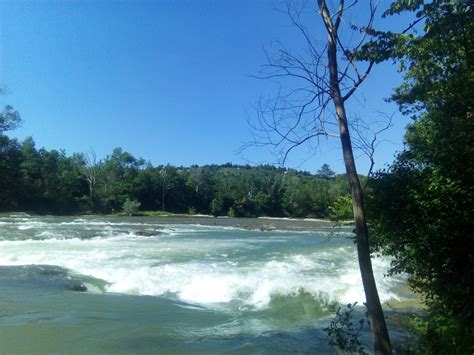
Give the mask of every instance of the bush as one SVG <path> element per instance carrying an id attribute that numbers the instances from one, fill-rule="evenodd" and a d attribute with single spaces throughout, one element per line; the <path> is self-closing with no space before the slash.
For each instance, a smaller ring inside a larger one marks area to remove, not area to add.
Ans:
<path id="1" fill-rule="evenodd" d="M 474 328 L 471 324 L 463 322 L 449 314 L 443 304 L 437 301 L 429 301 L 428 305 L 426 317 L 418 319 L 417 326 L 417 331 L 420 338 L 420 349 L 426 354 L 473 354 L 474 350 L 473 337 L 474 339 Z"/>
<path id="2" fill-rule="evenodd" d="M 122 208 L 124 213 L 127 215 L 131 216 L 137 213 L 140 207 L 141 203 L 136 200 L 131 200 L 128 198 L 127 198 L 124 203 Z"/>
<path id="3" fill-rule="evenodd" d="M 353 211 L 352 200 L 350 196 L 341 196 L 335 200 L 329 208 L 330 212 L 329 216 L 330 220 L 334 221 L 353 220 Z"/>
<path id="4" fill-rule="evenodd" d="M 219 196 L 216 196 L 211 202 L 210 206 L 211 214 L 216 217 L 220 215 L 222 211 L 224 202 L 223 203 L 223 199 Z"/>
<path id="5" fill-rule="evenodd" d="M 347 304 L 346 309 L 339 308 L 334 319 L 331 322 L 328 327 L 323 329 L 327 333 L 329 345 L 334 346 L 345 352 L 361 354 L 367 354 L 364 349 L 363 345 L 359 339 L 359 335 L 365 323 L 365 319 L 361 318 L 354 327 L 353 313 L 358 302 Z"/>

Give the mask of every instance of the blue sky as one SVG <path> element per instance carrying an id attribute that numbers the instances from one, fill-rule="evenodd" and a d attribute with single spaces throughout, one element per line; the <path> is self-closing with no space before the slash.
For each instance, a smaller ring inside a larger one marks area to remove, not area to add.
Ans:
<path id="1" fill-rule="evenodd" d="M 266 61 L 263 49 L 280 40 L 289 47 L 300 40 L 298 34 L 290 25 L 286 15 L 273 9 L 279 5 L 277 1 L 233 1 L 227 0 L 177 1 L 4 1 L 0 2 L 0 81 L 8 86 L 10 94 L 0 97 L 0 105 L 11 104 L 19 111 L 24 121 L 21 128 L 10 134 L 21 139 L 32 135 L 38 147 L 50 149 L 65 149 L 67 153 L 94 151 L 102 158 L 118 146 L 155 164 L 185 165 L 217 163 L 276 162 L 275 158 L 264 148 L 245 152 L 243 157 L 235 153 L 250 137 L 246 114 L 253 115 L 252 106 L 260 95 L 268 95 L 269 83 L 252 78 Z M 363 116 L 375 115 L 375 111 L 396 112 L 396 107 L 383 101 L 401 79 L 393 63 L 384 63 L 376 68 L 362 89 L 366 103 L 364 107 L 354 102 L 349 109 Z M 291 155 L 287 165 L 314 172 L 325 162 L 339 172 L 344 171 L 338 140 L 323 144 L 315 153 L 303 148 Z M 377 154 L 377 168 L 393 160 L 394 152 L 402 148 L 401 142 L 407 119 L 396 114 L 393 128 L 383 137 L 395 143 L 384 143 Z M 368 163 L 361 158 L 358 170 L 364 174 Z M 321 31 L 318 35 L 324 40 L 326 35 Z"/>

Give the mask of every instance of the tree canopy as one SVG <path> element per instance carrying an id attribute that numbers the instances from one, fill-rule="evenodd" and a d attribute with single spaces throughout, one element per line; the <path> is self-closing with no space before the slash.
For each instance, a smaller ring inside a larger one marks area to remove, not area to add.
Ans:
<path id="1" fill-rule="evenodd" d="M 12 106 L 8 105 L 6 105 L 0 115 L 0 134 L 4 133 L 6 131 L 12 130 L 16 128 L 17 128 L 21 121 L 21 118 L 18 112 L 14 110 Z"/>
<path id="2" fill-rule="evenodd" d="M 335 175 L 329 180 L 317 174 L 270 166 L 253 166 L 232 164 L 182 167 L 167 165 L 154 166 L 119 148 L 114 149 L 112 154 L 98 161 L 83 154 L 67 156 L 64 151 L 37 149 L 32 137 L 19 142 L 6 136 L 0 136 L 0 166 L 2 173 L 0 196 L 0 210 L 26 210 L 35 212 L 62 213 L 94 212 L 109 213 L 113 210 L 120 211 L 127 200 L 139 202 L 142 210 L 165 210 L 177 213 L 196 213 L 220 215 L 228 215 L 230 209 L 235 217 L 253 217 L 257 216 L 328 217 L 331 205 L 340 197 L 348 194 L 347 183 L 343 175 Z"/>
<path id="3" fill-rule="evenodd" d="M 378 174 L 372 184 L 374 192 L 371 204 L 372 226 L 378 241 L 374 246 L 394 257 L 392 272 L 409 272 L 413 286 L 426 297 L 429 316 L 422 335 L 424 350 L 430 353 L 473 353 L 473 338 L 474 304 L 472 299 L 474 278 L 470 271 L 474 268 L 474 240 L 473 235 L 474 207 L 474 147 L 472 137 L 474 130 L 473 116 L 474 90 L 474 20 L 472 4 L 466 1 L 437 1 L 424 5 L 422 1 L 395 1 L 386 15 L 407 11 L 414 11 L 423 31 L 400 33 L 376 33 L 377 39 L 371 44 L 369 52 L 381 46 L 384 57 L 399 60 L 405 81 L 395 91 L 392 99 L 399 104 L 401 111 L 413 117 L 413 123 L 408 126 L 405 137 L 405 148 L 398 156 L 391 168 Z"/>

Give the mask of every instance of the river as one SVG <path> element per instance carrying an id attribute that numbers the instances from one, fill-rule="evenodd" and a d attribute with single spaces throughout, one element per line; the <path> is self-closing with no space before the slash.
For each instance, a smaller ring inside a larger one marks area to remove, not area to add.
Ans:
<path id="1" fill-rule="evenodd" d="M 332 353 L 323 330 L 340 304 L 364 301 L 355 249 L 350 228 L 315 227 L 304 230 L 284 230 L 258 231 L 229 226 L 216 226 L 147 217 L 32 217 L 25 214 L 0 216 L 0 353 L 195 353 Z M 382 302 L 403 299 L 404 276 L 384 277 L 390 262 L 386 258 L 372 260 Z M 370 335 L 367 329 L 361 335 L 370 350 Z"/>

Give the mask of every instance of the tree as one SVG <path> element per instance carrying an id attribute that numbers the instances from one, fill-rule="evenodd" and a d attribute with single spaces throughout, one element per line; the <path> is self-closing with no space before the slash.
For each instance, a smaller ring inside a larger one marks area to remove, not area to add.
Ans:
<path id="1" fill-rule="evenodd" d="M 0 208 L 11 208 L 15 209 L 19 206 L 22 193 L 21 184 L 21 173 L 19 167 L 21 163 L 21 155 L 17 140 L 11 139 L 4 134 L 4 132 L 17 128 L 21 122 L 21 118 L 18 112 L 13 110 L 8 104 L 0 114 L 0 170 L 2 174 L 0 185 Z M 5 94 L 5 88 L 0 85 L 0 95 Z"/>
<path id="2" fill-rule="evenodd" d="M 420 1 L 409 2 L 395 1 L 385 15 L 397 14 L 404 11 L 417 13 L 412 27 L 423 25 L 421 30 L 398 33 L 374 32 L 374 41 L 368 44 L 364 55 L 379 60 L 394 58 L 400 61 L 405 80 L 394 92 L 393 98 L 399 105 L 402 112 L 412 117 L 414 121 L 408 126 L 405 137 L 406 146 L 388 171 L 380 171 L 372 185 L 375 191 L 371 204 L 371 224 L 377 237 L 377 247 L 385 253 L 393 257 L 392 272 L 408 272 L 414 289 L 424 294 L 428 308 L 428 316 L 421 339 L 422 350 L 427 353 L 472 353 L 474 349 L 473 274 L 468 271 L 474 269 L 474 239 L 472 235 L 474 216 L 474 145 L 472 140 L 474 88 L 474 10 L 471 1 L 438 1 L 425 5 Z"/>
<path id="3" fill-rule="evenodd" d="M 5 109 L 0 113 L 0 134 L 3 134 L 3 132 L 17 128 L 18 126 L 21 122 L 21 118 L 18 112 L 13 110 L 13 106 L 8 105 L 3 108 Z"/>
<path id="4" fill-rule="evenodd" d="M 377 7 L 372 1 L 368 2 L 367 20 L 364 26 L 357 26 L 342 18 L 356 5 L 357 1 L 346 4 L 344 0 L 339 0 L 337 7 L 331 8 L 325 0 L 317 0 L 317 7 L 327 38 L 324 45 L 319 46 L 308 28 L 303 25 L 304 19 L 308 12 L 294 2 L 287 2 L 286 11 L 292 23 L 301 32 L 306 48 L 306 55 L 296 54 L 285 48 L 281 48 L 274 56 L 267 54 L 268 62 L 264 67 L 259 78 L 265 79 L 280 80 L 280 85 L 276 97 L 269 100 L 259 100 L 256 122 L 251 123 L 255 135 L 253 144 L 258 146 L 267 145 L 273 146 L 281 154 L 283 163 L 293 149 L 323 137 L 338 137 L 340 141 L 352 200 L 358 257 L 375 350 L 376 354 L 391 354 L 391 346 L 383 312 L 377 290 L 372 267 L 369 246 L 369 238 L 364 205 L 363 191 L 357 172 L 350 132 L 350 124 L 346 109 L 346 104 L 370 73 L 375 61 L 369 60 L 362 69 L 362 63 L 356 61 L 358 52 L 368 40 L 368 32 L 372 27 Z M 350 33 L 342 35 L 344 26 Z M 350 40 L 358 36 L 356 41 Z M 334 106 L 334 112 L 329 108 Z"/>
<path id="5" fill-rule="evenodd" d="M 35 143 L 32 137 L 27 137 L 21 144 L 21 153 L 23 158 L 20 164 L 20 169 L 22 174 L 22 178 L 24 186 L 25 195 L 24 208 L 29 209 L 36 209 L 40 204 L 42 192 L 41 163 L 41 158 L 35 146 Z"/>
<path id="6" fill-rule="evenodd" d="M 202 168 L 197 167 L 190 169 L 188 181 L 186 183 L 189 189 L 189 195 L 192 196 L 192 204 L 196 209 L 202 213 L 209 213 L 209 207 L 213 197 L 213 191 L 215 183 L 214 181 L 214 174 L 212 174 L 211 170 L 207 168 Z"/>
<path id="7" fill-rule="evenodd" d="M 325 179 L 332 179 L 335 177 L 336 173 L 332 170 L 328 164 L 323 164 L 319 170 L 318 169 L 317 174 L 321 177 Z"/>
<path id="8" fill-rule="evenodd" d="M 223 203 L 224 205 L 223 199 L 222 197 L 218 195 L 211 201 L 210 208 L 212 215 L 216 217 L 222 214 L 223 210 Z"/>
<path id="9" fill-rule="evenodd" d="M 84 164 L 81 170 L 88 184 L 89 190 L 89 196 L 91 203 L 95 192 L 95 188 L 97 181 L 97 173 L 99 165 L 98 166 L 97 157 L 95 151 L 91 149 L 90 154 L 83 155 Z"/>
<path id="10" fill-rule="evenodd" d="M 134 191 L 133 181 L 137 178 L 144 163 L 143 159 L 137 159 L 129 153 L 124 151 L 120 148 L 114 148 L 112 154 L 101 162 L 96 179 L 101 182 L 96 185 L 100 185 L 100 189 L 96 186 L 96 192 L 100 200 L 101 209 L 107 211 L 120 208 L 127 197 L 133 195 Z"/>
<path id="11" fill-rule="evenodd" d="M 126 198 L 125 202 L 124 202 L 122 207 L 123 209 L 123 211 L 126 215 L 131 216 L 137 213 L 139 209 L 141 204 L 137 201 L 135 200 L 131 200 L 128 198 Z"/>
<path id="12" fill-rule="evenodd" d="M 137 177 L 135 181 L 136 186 L 135 191 L 136 198 L 141 202 L 141 207 L 145 210 L 158 210 L 161 206 L 161 189 L 160 185 L 161 177 L 159 171 L 159 169 L 154 167 L 149 163 L 140 173 Z"/>
<path id="13" fill-rule="evenodd" d="M 352 207 L 352 199 L 348 196 L 340 196 L 330 207 L 329 205 L 330 213 L 329 217 L 333 221 L 339 221 L 350 220 L 353 218 Z"/>
<path id="14" fill-rule="evenodd" d="M 170 166 L 168 165 L 162 168 L 160 172 L 161 178 L 161 194 L 162 192 L 161 201 L 161 209 L 162 211 L 166 211 L 165 204 L 166 191 L 172 187 L 172 186 L 167 180 L 167 168 Z"/>
<path id="15" fill-rule="evenodd" d="M 16 139 L 10 139 L 9 137 L 0 134 L 0 170 L 1 174 L 0 185 L 0 209 L 11 210 L 17 210 L 21 205 L 22 200 L 24 196 L 24 185 L 22 179 L 22 174 L 20 169 L 20 165 L 22 161 L 22 156 L 19 144 Z"/>

